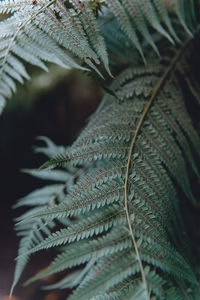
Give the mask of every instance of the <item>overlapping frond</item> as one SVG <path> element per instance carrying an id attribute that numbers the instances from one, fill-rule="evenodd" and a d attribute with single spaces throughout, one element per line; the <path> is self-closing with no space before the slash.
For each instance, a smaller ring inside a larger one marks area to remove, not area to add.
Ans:
<path id="1" fill-rule="evenodd" d="M 187 34 L 192 35 L 191 27 L 192 28 L 196 18 L 194 9 L 195 5 L 194 1 L 174 1 L 172 2 L 155 0 L 151 1 L 147 0 L 111 0 L 106 2 L 112 13 L 106 21 L 103 21 L 102 31 L 108 46 L 112 53 L 116 54 L 116 57 L 127 60 L 128 57 L 131 61 L 138 60 L 136 53 L 130 50 L 135 47 L 145 63 L 146 57 L 146 48 L 144 45 L 143 41 L 152 47 L 159 57 L 159 51 L 156 42 L 155 33 L 157 33 L 161 36 L 165 37 L 169 42 L 173 44 L 177 42 L 180 43 L 180 39 L 174 27 L 173 22 L 178 20 Z"/>
<path id="2" fill-rule="evenodd" d="M 23 66 L 22 60 L 47 70 L 46 62 L 52 62 L 66 68 L 77 68 L 86 70 L 88 67 L 94 69 L 99 73 L 97 66 L 101 61 L 109 73 L 108 58 L 107 53 L 103 37 L 99 33 L 99 28 L 95 17 L 94 12 L 90 6 L 90 1 L 85 1 L 81 4 L 77 1 L 73 1 L 70 7 L 61 0 L 47 1 L 43 0 L 37 1 L 23 1 L 19 0 L 12 1 L 8 0 L 0 2 L 0 15 L 6 15 L 6 18 L 0 22 L 0 77 L 1 81 L 0 88 L 1 106 L 3 109 L 4 103 L 4 98 L 10 96 L 15 89 L 15 80 L 23 82 L 23 78 L 29 78 Z M 80 66 L 85 62 L 85 67 Z"/>
<path id="3" fill-rule="evenodd" d="M 91 69 L 101 75 L 99 68 L 100 62 L 111 76 L 106 43 L 109 49 L 123 56 L 123 51 L 126 57 L 127 54 L 132 56 L 130 48 L 135 47 L 139 52 L 145 62 L 145 55 L 143 45 L 144 41 L 152 46 L 155 51 L 159 54 L 155 41 L 152 36 L 152 32 L 157 32 L 166 38 L 172 43 L 179 40 L 176 33 L 169 15 L 179 20 L 187 33 L 191 35 L 190 25 L 195 22 L 194 4 L 193 0 L 189 1 L 175 1 L 173 5 L 170 5 L 164 1 L 113 0 L 98 2 L 102 11 L 101 17 L 103 21 L 103 25 L 98 23 L 92 0 L 83 0 L 85 1 L 71 0 L 66 1 L 58 0 L 39 0 L 35 1 L 23 0 L 6 0 L 0 2 L 0 15 L 5 16 L 0 22 L 0 111 L 4 108 L 5 98 L 10 97 L 12 93 L 16 91 L 16 81 L 21 82 L 29 77 L 24 67 L 24 61 L 37 66 L 47 71 L 46 62 L 55 63 L 66 68 L 77 68 L 85 70 Z M 103 36 L 100 33 L 102 28 Z M 113 27 L 113 21 L 116 22 Z M 102 9 L 104 5 L 106 9 Z"/>

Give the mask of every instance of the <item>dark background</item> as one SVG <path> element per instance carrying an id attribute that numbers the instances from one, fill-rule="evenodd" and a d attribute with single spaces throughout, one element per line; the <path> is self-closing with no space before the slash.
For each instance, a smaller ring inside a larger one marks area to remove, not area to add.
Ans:
<path id="1" fill-rule="evenodd" d="M 96 82 L 87 75 L 77 71 L 66 71 L 60 68 L 50 66 L 51 73 L 42 73 L 32 68 L 29 73 L 33 73 L 33 80 L 21 87 L 19 86 L 17 94 L 13 98 L 8 101 L 6 108 L 0 118 L 0 199 L 1 203 L 0 218 L 0 237 L 1 241 L 0 252 L 0 299 L 7 300 L 13 277 L 15 264 L 14 260 L 17 255 L 18 244 L 19 240 L 16 236 L 13 226 L 13 219 L 20 215 L 24 209 L 13 210 L 11 205 L 15 204 L 16 200 L 42 185 L 42 181 L 36 179 L 19 171 L 23 168 L 35 168 L 40 166 L 44 162 L 46 158 L 41 155 L 33 153 L 32 146 L 39 145 L 39 141 L 35 140 L 37 136 L 44 135 L 50 138 L 57 144 L 67 145 L 71 144 L 84 124 L 89 115 L 94 112 L 102 96 L 102 91 Z M 63 292 L 45 292 L 40 290 L 41 282 L 38 282 L 27 287 L 22 287 L 23 282 L 37 271 L 47 265 L 53 253 L 49 252 L 44 252 L 33 257 L 24 272 L 22 278 L 17 286 L 11 299 L 16 300 L 49 300 L 64 299 Z"/>

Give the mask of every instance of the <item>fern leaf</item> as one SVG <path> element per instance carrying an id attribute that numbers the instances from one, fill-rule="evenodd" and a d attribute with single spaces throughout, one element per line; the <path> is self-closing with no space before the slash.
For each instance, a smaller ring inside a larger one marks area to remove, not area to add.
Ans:
<path id="1" fill-rule="evenodd" d="M 115 0 L 111 0 L 107 2 L 110 9 L 113 13 L 117 19 L 122 29 L 133 43 L 133 44 L 139 52 L 141 55 L 144 61 L 145 61 L 144 55 L 140 44 L 137 36 L 132 26 L 129 18 L 126 12 L 120 2 L 121 1 Z"/>
<path id="2" fill-rule="evenodd" d="M 154 29 L 161 33 L 164 36 L 168 39 L 169 39 L 169 41 L 173 43 L 173 41 L 170 36 L 164 29 L 158 20 L 158 16 L 156 15 L 156 11 L 155 11 L 153 6 L 150 1 L 141 0 L 140 2 L 139 0 L 140 6 L 140 8 L 143 14 L 148 21 Z"/>
<path id="3" fill-rule="evenodd" d="M 47 223 L 40 219 L 35 222 L 29 221 L 25 226 L 17 225 L 16 228 L 22 238 L 20 243 L 18 255 L 22 255 L 17 259 L 14 278 L 13 283 L 11 289 L 11 294 L 20 277 L 29 259 L 29 254 L 25 254 L 35 245 L 39 244 L 43 239 L 46 234 L 47 237 L 50 233 L 50 229 L 55 226 L 55 222 L 51 221 Z M 65 196 L 64 191 L 67 185 L 63 184 L 56 184 L 49 186 L 49 185 L 34 191 L 25 197 L 19 200 L 15 207 L 18 207 L 26 205 L 30 206 L 34 206 L 38 203 L 40 207 L 46 207 L 53 205 L 57 201 L 62 201 Z M 24 218 L 29 217 L 30 213 L 36 213 L 38 207 L 36 208 L 32 208 L 29 212 L 24 214 Z"/>
<path id="4" fill-rule="evenodd" d="M 47 2 L 43 1 L 38 1 L 34 4 L 29 1 L 14 0 L 16 1 L 5 1 L 0 3 L 0 14 L 7 14 L 7 18 L 4 21 L 0 21 L 1 30 L 0 37 L 0 77 L 1 81 L 0 92 L 1 98 L 10 97 L 14 88 L 14 84 L 12 79 L 8 80 L 8 76 L 21 78 L 20 70 L 17 69 L 17 64 L 21 64 L 22 59 L 47 71 L 48 70 L 44 62 L 52 62 L 67 68 L 73 67 L 85 70 L 88 70 L 76 62 L 77 57 L 94 69 L 99 72 L 95 64 L 100 64 L 100 58 L 103 62 L 107 71 L 109 72 L 108 59 L 104 38 L 100 35 L 97 22 L 93 11 L 88 7 L 85 12 L 82 6 L 77 15 L 75 1 L 73 1 L 73 7 L 69 9 L 65 5 L 61 0 Z M 15 71 L 10 70 L 10 74 L 6 73 L 11 64 L 10 58 L 14 56 L 16 64 L 12 67 Z M 92 32 L 87 37 L 85 30 L 89 22 Z M 86 13 L 89 13 L 90 18 L 85 19 Z M 81 20 L 87 21 L 88 23 L 82 24 Z M 4 101 L 2 98 L 2 107 Z"/>
<path id="5" fill-rule="evenodd" d="M 105 67 L 108 73 L 112 76 L 110 72 L 108 58 L 106 47 L 103 37 L 100 34 L 100 29 L 97 22 L 96 21 L 94 14 L 90 6 L 90 1 L 85 1 L 82 3 L 76 0 L 70 2 L 74 3 L 73 4 L 78 13 L 80 13 L 80 20 L 82 23 L 86 33 L 89 39 L 90 43 L 93 47 L 98 56 L 101 60 Z"/>
<path id="6" fill-rule="evenodd" d="M 39 210 L 35 213 L 24 216 L 20 219 L 20 226 L 24 226 L 28 220 L 45 220 L 47 223 L 55 218 L 59 220 L 67 216 L 79 217 L 83 215 L 85 219 L 50 235 L 42 242 L 24 254 L 28 255 L 40 250 L 72 242 L 72 246 L 66 246 L 66 257 L 63 251 L 54 262 L 42 273 L 30 280 L 35 280 L 41 276 L 53 272 L 58 272 L 68 267 L 88 261 L 93 258 L 94 247 L 101 247 L 95 253 L 95 258 L 101 262 L 100 256 L 109 253 L 106 261 L 108 261 L 112 251 L 125 251 L 123 255 L 128 258 L 124 266 L 124 273 L 119 278 L 111 275 L 114 269 L 107 267 L 93 284 L 93 275 L 89 275 L 91 271 L 86 276 L 72 298 L 90 297 L 95 293 L 101 292 L 116 285 L 131 274 L 137 279 L 139 270 L 138 261 L 130 267 L 130 259 L 128 259 L 130 244 L 130 237 L 125 237 L 124 243 L 120 239 L 120 230 L 113 231 L 114 226 L 126 225 L 125 213 L 123 209 L 123 187 L 122 183 L 125 177 L 124 161 L 126 163 L 127 149 L 122 156 L 118 154 L 116 148 L 128 149 L 130 142 L 130 136 L 135 129 L 135 125 L 146 102 L 143 92 L 140 99 L 139 110 L 137 104 L 138 98 L 131 96 L 119 104 L 110 96 L 110 100 L 100 112 L 100 116 L 96 124 L 96 115 L 87 126 L 78 139 L 67 151 L 67 155 L 62 158 L 65 163 L 78 165 L 90 160 L 95 167 L 87 169 L 86 175 L 80 178 L 66 196 L 64 202 L 52 207 Z M 182 116 L 185 112 L 184 105 L 181 99 L 181 92 L 176 89 L 173 82 L 169 81 L 158 97 L 157 101 L 150 111 L 145 122 L 145 128 L 140 131 L 136 144 L 135 152 L 132 156 L 132 167 L 129 179 L 129 188 L 133 191 L 129 196 L 129 207 L 132 221 L 134 225 L 133 229 L 139 245 L 142 261 L 160 268 L 164 273 L 168 273 L 184 281 L 189 279 L 188 274 L 190 273 L 190 280 L 195 281 L 194 275 L 182 256 L 167 243 L 168 235 L 175 240 L 177 235 L 181 237 L 182 224 L 176 192 L 171 179 L 168 175 L 168 171 L 184 190 L 186 174 L 186 166 L 181 154 L 185 144 L 190 152 L 191 151 L 186 139 L 180 135 L 184 130 L 190 139 L 194 139 L 194 145 L 198 142 L 197 135 L 189 120 L 183 125 Z M 150 82 L 151 67 L 147 67 L 139 72 L 141 80 L 148 86 Z M 126 80 L 121 81 L 121 91 L 128 89 L 127 81 L 134 81 L 134 72 L 129 71 Z M 163 68 L 157 66 L 157 70 L 152 77 L 152 87 Z M 75 243 L 80 251 L 75 259 L 74 254 L 69 254 Z M 163 114 L 157 113 L 158 109 L 170 112 L 170 118 L 162 118 Z M 109 250 L 106 250 L 106 236 L 102 238 L 97 236 L 103 233 L 107 232 Z M 113 239 L 112 232 L 116 235 L 116 244 L 111 251 L 112 244 L 108 239 Z M 180 144 L 173 137 L 173 131 L 178 133 Z M 97 157 L 89 155 L 93 148 Z M 123 120 L 120 127 L 114 125 Z M 165 101 L 167 96 L 171 95 L 169 101 Z M 102 281 L 105 276 L 107 285 Z M 90 249 L 87 239 L 91 239 L 90 244 Z M 170 262 L 172 256 L 176 261 Z M 98 149 L 102 148 L 103 156 Z M 109 156 L 105 154 L 111 149 Z M 131 130 L 130 135 L 124 134 Z M 174 107 L 171 101 L 174 97 Z M 92 289 L 87 288 L 92 284 Z M 132 116 L 128 118 L 130 111 Z M 93 212 L 93 217 L 89 216 Z"/>
<path id="7" fill-rule="evenodd" d="M 40 233 L 43 231 L 47 234 L 51 233 L 49 232 L 51 231 L 47 228 L 51 228 L 55 226 L 54 222 L 50 222 L 48 223 L 48 227 L 40 220 L 37 221 L 39 222 L 30 222 L 26 228 L 23 227 L 23 233 L 21 229 L 21 235 L 23 236 L 21 239 L 19 247 L 19 252 L 18 250 L 19 255 L 26 253 L 29 250 L 35 245 L 41 242 L 44 236 Z M 19 279 L 29 259 L 29 255 L 22 255 L 24 256 L 20 256 L 16 263 L 15 272 L 13 281 L 11 289 L 11 294 Z M 20 230 L 19 227 L 18 230 Z"/>
<path id="8" fill-rule="evenodd" d="M 17 35 L 6 26 L 2 35 L 3 43 L 0 36 L 0 46 L 4 52 L 9 49 L 12 55 L 5 58 L 13 57 L 18 61 L 18 53 L 21 48 L 26 50 L 35 64 L 44 64 L 46 47 L 42 48 L 44 37 L 56 53 L 54 61 L 63 64 L 65 52 L 75 65 L 80 58 L 84 63 L 97 71 L 100 61 L 109 72 L 106 48 L 117 47 L 114 54 L 123 60 L 122 66 L 124 70 L 110 85 L 111 94 L 106 94 L 99 108 L 75 142 L 68 148 L 56 146 L 47 139 L 42 138 L 46 145 L 35 150 L 46 154 L 51 159 L 42 168 L 62 167 L 62 170 L 54 170 L 30 171 L 34 176 L 55 181 L 56 184 L 37 190 L 20 201 L 16 206 L 31 205 L 38 201 L 34 207 L 17 219 L 17 229 L 24 242 L 27 238 L 26 248 L 20 247 L 13 287 L 17 282 L 30 255 L 39 251 L 61 246 L 60 253 L 46 269 L 29 280 L 31 282 L 44 276 L 87 263 L 80 271 L 76 271 L 53 286 L 61 288 L 73 287 L 78 285 L 68 299 L 177 299 L 196 294 L 196 271 L 192 264 L 192 255 L 190 251 L 180 204 L 180 194 L 192 199 L 192 193 L 188 174 L 193 170 L 199 175 L 196 159 L 199 155 L 200 140 L 186 107 L 179 76 L 185 74 L 184 63 L 188 58 L 182 56 L 189 42 L 178 48 L 167 49 L 167 58 L 158 61 L 153 51 L 148 54 L 149 44 L 156 52 L 158 43 L 166 45 L 170 42 L 178 41 L 182 35 L 178 29 L 181 23 L 189 35 L 191 26 L 195 21 L 193 1 L 148 1 L 110 0 L 106 3 L 98 25 L 90 1 L 71 1 L 63 2 L 59 0 L 48 4 L 38 2 L 39 7 L 34 7 L 32 12 L 26 7 L 30 22 L 25 17 L 17 26 L 22 26 Z M 7 94 L 14 88 L 14 81 L 2 81 L 3 96 Z M 5 20 L 3 24 L 16 27 L 13 16 L 21 15 L 20 9 L 16 5 L 16 14 Z M 113 34 L 110 38 L 104 33 L 106 40 L 100 37 L 101 25 L 104 31 L 107 25 Z M 143 66 L 136 53 L 137 51 L 150 62 Z M 34 42 L 35 51 L 29 50 L 29 44 Z M 24 71 L 18 73 L 19 79 L 25 78 Z M 172 52 L 176 53 L 172 61 L 168 54 Z M 136 62 L 129 63 L 132 57 L 137 57 Z M 51 52 L 45 59 L 51 61 Z M 126 53 L 131 54 L 126 61 Z M 180 62 L 181 72 L 179 67 L 174 71 Z M 10 38 L 13 46 L 9 46 Z M 57 182 L 61 177 L 61 185 Z M 5 11 L 10 11 L 7 5 Z"/>
<path id="9" fill-rule="evenodd" d="M 72 175 L 71 174 L 64 171 L 58 170 L 47 170 L 29 169 L 23 169 L 22 171 L 25 173 L 29 174 L 37 178 L 45 180 L 48 180 L 62 182 L 66 182 L 66 181 L 71 179 L 72 177 Z"/>
<path id="10" fill-rule="evenodd" d="M 60 184 L 55 185 L 47 186 L 46 186 L 37 190 L 36 190 L 25 197 L 21 199 L 19 199 L 18 203 L 14 206 L 15 208 L 18 207 L 27 205 L 29 206 L 40 205 L 44 205 L 48 203 L 49 202 L 54 202 L 54 198 L 56 198 L 58 194 L 60 194 L 63 189 L 64 189 L 64 185 Z"/>
<path id="11" fill-rule="evenodd" d="M 144 18 L 137 2 L 138 1 L 124 0 L 124 3 L 127 11 L 130 15 L 131 17 L 134 21 L 137 27 L 141 32 L 144 38 L 152 47 L 159 56 L 159 52 L 155 43 L 153 40 L 152 36 L 150 34 L 147 26 L 145 22 L 145 18 Z"/>

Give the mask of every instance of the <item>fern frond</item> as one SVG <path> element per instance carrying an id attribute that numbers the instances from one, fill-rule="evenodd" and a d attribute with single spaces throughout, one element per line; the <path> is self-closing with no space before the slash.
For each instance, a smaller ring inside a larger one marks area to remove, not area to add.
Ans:
<path id="1" fill-rule="evenodd" d="M 52 62 L 66 68 L 76 68 L 84 70 L 92 69 L 102 76 L 98 66 L 101 62 L 112 77 L 110 69 L 106 44 L 109 48 L 113 42 L 119 49 L 120 55 L 125 50 L 118 31 L 115 40 L 107 36 L 105 41 L 100 33 L 101 29 L 94 12 L 91 7 L 91 0 L 80 2 L 76 0 L 67 1 L 57 0 L 47 1 L 41 0 L 34 2 L 23 0 L 18 0 L 10 1 L 8 0 L 0 2 L 0 15 L 6 14 L 6 19 L 0 22 L 1 29 L 0 38 L 0 77 L 1 81 L 0 92 L 2 110 L 5 103 L 5 98 L 10 97 L 15 90 L 15 80 L 22 82 L 24 77 L 27 78 L 28 76 L 25 70 L 18 69 L 17 65 L 22 65 L 21 61 L 26 61 L 43 69 L 48 70 L 45 62 Z M 109 12 L 102 16 L 107 21 L 111 15 L 116 19 L 120 26 L 125 44 L 129 44 L 129 48 L 133 46 L 138 50 L 145 62 L 145 54 L 139 36 L 141 34 L 146 42 L 149 43 L 158 54 L 157 46 L 151 34 L 149 27 L 152 27 L 154 31 L 159 33 L 173 43 L 172 36 L 175 40 L 179 40 L 175 30 L 169 17 L 171 10 L 174 12 L 188 34 L 191 35 L 190 24 L 195 22 L 194 4 L 193 1 L 176 1 L 172 9 L 168 7 L 164 1 L 150 1 L 110 0 L 105 2 Z M 87 66 L 85 67 L 81 66 L 81 62 Z"/>
<path id="2" fill-rule="evenodd" d="M 111 0 L 107 2 L 110 9 L 117 19 L 120 25 L 120 26 L 127 36 L 132 42 L 141 55 L 144 61 L 146 61 L 145 60 L 142 49 L 137 36 L 133 28 L 130 20 L 125 10 L 119 0 Z"/>
<path id="3" fill-rule="evenodd" d="M 62 176 L 62 184 L 54 184 L 43 187 L 34 191 L 25 197 L 19 200 L 15 207 L 28 206 L 34 206 L 28 212 L 24 213 L 24 218 L 28 217 L 29 219 L 30 214 L 36 213 L 39 207 L 46 208 L 50 207 L 56 203 L 62 202 L 65 197 L 66 187 L 71 184 L 71 180 L 73 175 L 66 171 L 57 170 L 53 171 L 48 171 L 28 170 L 29 174 L 45 180 L 61 181 L 60 180 Z M 20 242 L 18 254 L 21 255 L 17 260 L 13 283 L 11 289 L 11 294 L 18 281 L 28 261 L 30 256 L 28 253 L 33 246 L 39 244 L 44 238 L 50 234 L 52 228 L 56 226 L 54 221 L 47 222 L 44 220 L 39 219 L 35 222 L 30 221 L 24 226 L 16 225 L 16 229 L 18 233 L 22 238 Z M 40 149 L 41 153 L 43 148 L 46 154 L 51 155 L 55 154 L 55 149 L 59 152 L 60 148 L 55 146 L 48 138 L 41 138 L 47 142 L 47 145 Z M 70 224 L 65 217 L 65 224 Z"/>
<path id="4" fill-rule="evenodd" d="M 97 66 L 102 61 L 107 71 L 109 72 L 108 58 L 104 38 L 100 35 L 98 25 L 94 13 L 89 6 L 89 1 L 83 5 L 77 10 L 78 1 L 73 1 L 72 8 L 67 8 L 63 1 L 59 0 L 47 1 L 38 1 L 35 3 L 28 1 L 14 0 L 16 1 L 4 1 L 0 3 L 0 14 L 6 14 L 9 16 L 4 20 L 0 22 L 1 29 L 0 38 L 0 80 L 1 78 L 0 92 L 1 98 L 9 97 L 15 89 L 15 85 L 12 78 L 19 77 L 22 82 L 20 70 L 17 69 L 17 64 L 21 64 L 21 59 L 46 70 L 48 70 L 44 62 L 52 62 L 66 68 L 77 68 L 87 70 L 87 68 L 83 67 L 78 63 L 76 58 L 79 58 L 90 67 L 99 72 Z M 8 69 L 12 64 L 11 60 L 14 55 L 15 63 L 12 67 L 15 71 L 8 74 Z"/>
<path id="5" fill-rule="evenodd" d="M 19 226 L 18 230 L 20 230 L 20 236 L 22 236 L 19 247 L 19 252 L 18 250 L 19 255 L 23 254 L 29 250 L 35 245 L 39 244 L 43 239 L 43 234 L 44 232 L 47 236 L 50 232 L 50 229 L 54 227 L 56 223 L 52 222 L 48 222 L 48 225 L 41 220 L 36 221 L 38 222 L 29 222 L 29 223 L 25 228 L 24 225 L 21 229 Z M 17 260 L 16 264 L 14 277 L 11 289 L 11 293 L 16 285 L 29 259 L 29 255 L 23 255 Z"/>
<path id="6" fill-rule="evenodd" d="M 125 175 L 128 150 L 140 116 L 147 102 L 143 92 L 139 98 L 133 95 L 119 103 L 110 95 L 106 105 L 100 110 L 98 120 L 96 114 L 72 146 L 66 150 L 66 155 L 62 159 L 68 167 L 72 164 L 76 166 L 91 161 L 91 166 L 85 170 L 85 176 L 81 176 L 65 197 L 64 201 L 55 206 L 39 210 L 35 213 L 20 218 L 19 226 L 24 226 L 30 220 L 43 220 L 47 223 L 55 219 L 61 220 L 68 216 L 78 218 L 73 224 L 50 235 L 40 243 L 24 254 L 28 255 L 40 250 L 71 243 L 44 272 L 33 277 L 31 281 L 53 272 L 58 272 L 66 268 L 95 259 L 100 262 L 106 256 L 107 261 L 122 250 L 124 258 L 124 275 L 113 277 L 114 267 L 105 266 L 105 274 L 97 272 L 101 278 L 97 276 L 96 283 L 93 282 L 93 267 L 72 297 L 86 299 L 93 295 L 113 287 L 132 274 L 135 279 L 139 277 L 139 267 L 137 257 L 131 268 L 129 255 L 134 252 L 131 248 L 130 238 L 119 226 L 126 226 L 126 216 L 123 208 Z M 199 140 L 186 111 L 181 96 L 181 91 L 173 80 L 168 80 L 155 99 L 155 103 L 148 113 L 135 144 L 135 152 L 131 156 L 131 170 L 128 181 L 130 193 L 128 197 L 130 220 L 134 224 L 133 229 L 143 264 L 156 267 L 162 270 L 163 274 L 167 272 L 188 286 L 189 273 L 191 282 L 195 282 L 195 278 L 189 266 L 177 248 L 177 241 L 172 245 L 168 243 L 168 238 L 176 240 L 178 235 L 181 246 L 182 232 L 182 224 L 176 192 L 171 178 L 176 181 L 188 196 L 188 192 L 185 188 L 186 166 L 181 153 L 186 153 L 189 161 L 195 164 L 192 155 L 191 142 L 196 146 Z M 120 90 L 125 92 L 131 82 L 138 79 L 134 79 L 134 73 L 139 75 L 145 86 L 152 85 L 151 89 L 163 71 L 163 65 L 157 65 L 150 84 L 152 71 L 150 66 L 137 71 L 126 71 L 127 76 L 123 81 L 116 79 L 120 84 Z M 74 246 L 78 248 L 77 259 L 73 252 Z M 163 118 L 163 114 L 167 111 L 170 116 Z M 98 235 L 108 232 L 103 238 Z M 119 89 L 118 85 L 113 85 L 114 89 Z M 101 281 L 106 277 L 106 285 Z M 182 115 L 187 120 L 184 124 Z M 161 288 L 165 289 L 164 280 Z M 175 132 L 178 139 L 173 138 Z M 116 125 L 122 120 L 121 126 Z M 166 278 L 167 287 L 170 283 Z M 186 133 L 187 139 L 182 133 Z M 116 264 L 119 260 L 117 255 Z M 158 114 L 158 110 L 163 112 Z M 92 286 L 91 291 L 88 286 Z"/>
<path id="7" fill-rule="evenodd" d="M 35 58 L 29 47 L 28 40 L 31 39 L 42 48 L 42 42 L 37 41 L 37 37 L 30 37 L 28 33 L 34 28 L 58 48 L 55 57 L 64 62 L 61 51 L 67 52 L 75 64 L 80 59 L 95 70 L 101 61 L 109 72 L 105 41 L 109 50 L 116 42 L 119 57 L 125 59 L 125 55 L 120 54 L 125 48 L 130 53 L 135 47 L 144 60 L 151 61 L 144 66 L 131 64 L 110 84 L 110 94 L 106 94 L 99 108 L 75 142 L 68 148 L 58 147 L 43 138 L 47 145 L 36 150 L 46 154 L 50 159 L 42 168 L 62 167 L 62 170 L 29 171 L 35 176 L 56 181 L 56 183 L 36 191 L 20 201 L 17 205 L 33 205 L 36 196 L 42 199 L 37 205 L 18 219 L 17 227 L 21 236 L 32 237 L 25 250 L 21 245 L 17 261 L 17 269 L 13 286 L 15 285 L 30 255 L 41 250 L 62 246 L 57 257 L 44 271 L 30 279 L 29 282 L 66 269 L 87 263 L 82 269 L 64 278 L 54 286 L 62 288 L 78 286 L 69 299 L 173 299 L 196 294 L 196 271 L 192 264 L 192 255 L 186 242 L 187 236 L 180 206 L 180 197 L 193 198 L 188 174 L 193 172 L 199 175 L 196 159 L 199 155 L 200 140 L 186 107 L 178 73 L 181 65 L 181 72 L 185 72 L 183 61 L 188 58 L 181 57 L 189 43 L 168 50 L 166 59 L 158 60 L 152 52 L 148 55 L 149 45 L 157 52 L 157 44 L 168 45 L 168 41 L 174 43 L 183 37 L 178 29 L 181 25 L 190 36 L 195 26 L 194 5 L 193 1 L 176 1 L 172 3 L 167 1 L 111 0 L 105 2 L 105 6 L 98 25 L 89 1 L 74 0 L 63 2 L 59 0 L 39 13 L 26 24 L 22 26 L 11 47 L 15 58 L 21 46 L 17 44 L 24 37 L 24 47 L 35 61 L 43 67 L 45 50 Z M 116 29 L 111 30 L 116 36 L 103 40 L 100 36 L 100 28 L 106 29 L 106 24 L 116 24 Z M 168 54 L 172 52 L 176 54 L 173 59 Z M 16 88 L 9 82 L 10 89 Z M 6 22 L 12 21 L 13 14 Z M 16 14 L 21 13 L 17 6 Z M 62 184 L 57 183 L 61 176 Z M 10 44 L 5 40 L 6 48 Z M 12 33 L 8 38 L 14 38 Z M 58 229 L 54 224 L 60 224 Z M 63 38 L 65 32 L 67 39 Z"/>

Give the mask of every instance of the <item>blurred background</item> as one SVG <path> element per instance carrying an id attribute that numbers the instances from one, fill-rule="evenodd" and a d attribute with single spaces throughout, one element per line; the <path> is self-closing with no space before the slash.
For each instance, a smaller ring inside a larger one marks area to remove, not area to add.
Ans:
<path id="1" fill-rule="evenodd" d="M 38 254 L 32 258 L 19 283 L 15 290 L 12 298 L 8 298 L 9 291 L 13 277 L 15 264 L 14 260 L 17 255 L 18 244 L 19 240 L 13 228 L 13 219 L 22 214 L 22 209 L 13 210 L 12 207 L 19 198 L 24 196 L 33 190 L 43 185 L 41 181 L 21 172 L 20 169 L 25 168 L 37 168 L 47 159 L 40 154 L 34 154 L 31 148 L 35 145 L 39 145 L 39 141 L 35 140 L 37 136 L 44 135 L 50 138 L 57 144 L 70 145 L 86 122 L 87 118 L 94 112 L 99 103 L 103 93 L 100 87 L 91 77 L 78 71 L 70 71 L 54 66 L 50 66 L 50 72 L 46 73 L 33 68 L 29 68 L 29 74 L 32 74 L 32 80 L 19 87 L 16 95 L 7 102 L 7 106 L 0 118 L 0 180 L 1 184 L 0 193 L 1 208 L 0 213 L 0 237 L 1 241 L 0 252 L 0 300 L 64 300 L 63 292 L 45 292 L 40 289 L 42 282 L 38 282 L 27 287 L 22 287 L 23 282 L 32 275 L 46 266 L 54 253 L 49 252 Z"/>

